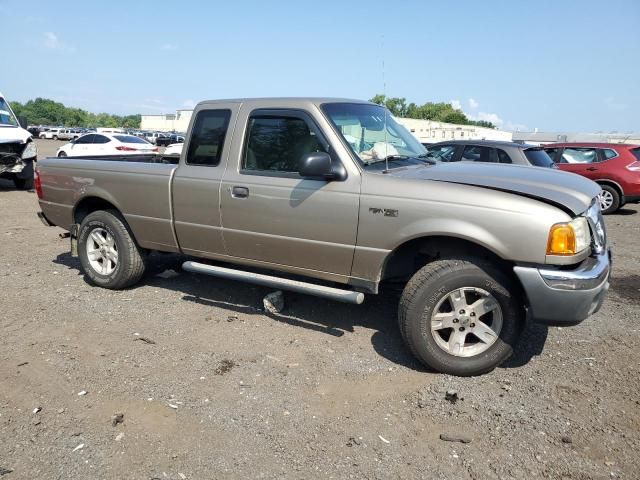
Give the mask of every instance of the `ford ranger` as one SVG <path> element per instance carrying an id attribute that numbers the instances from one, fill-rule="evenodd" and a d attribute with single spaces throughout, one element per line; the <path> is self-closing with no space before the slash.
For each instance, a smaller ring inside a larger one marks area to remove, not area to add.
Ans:
<path id="1" fill-rule="evenodd" d="M 355 100 L 283 98 L 206 101 L 196 106 L 180 159 L 151 155 L 49 159 L 39 162 L 35 181 L 43 221 L 70 231 L 72 253 L 76 251 L 88 281 L 103 288 L 120 289 L 130 287 L 142 278 L 149 251 L 179 252 L 195 258 L 183 264 L 184 270 L 306 293 L 345 302 L 362 303 L 366 294 L 377 294 L 386 283 L 402 286 L 398 309 L 399 328 L 409 350 L 428 367 L 454 375 L 475 375 L 490 371 L 510 356 L 528 319 L 553 325 L 575 325 L 599 310 L 609 288 L 610 254 L 598 199 L 599 186 L 583 177 L 560 171 L 525 166 L 437 162 L 426 155 L 426 149 L 381 106 Z"/>
<path id="2" fill-rule="evenodd" d="M 28 131 L 21 127 L 9 104 L 0 92 L 0 178 L 7 178 L 12 179 L 17 189 L 29 189 L 33 187 L 34 165 L 37 155 L 37 150 L 31 135 Z"/>

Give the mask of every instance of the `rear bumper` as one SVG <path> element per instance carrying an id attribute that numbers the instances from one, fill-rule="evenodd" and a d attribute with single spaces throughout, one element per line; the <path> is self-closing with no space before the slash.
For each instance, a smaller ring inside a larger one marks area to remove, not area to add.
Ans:
<path id="1" fill-rule="evenodd" d="M 574 270 L 567 270 L 556 268 L 514 267 L 514 271 L 522 283 L 527 298 L 531 317 L 533 321 L 552 325 L 576 325 L 600 309 L 608 291 L 611 265 L 611 254 L 608 250 L 595 257 L 590 257 L 581 262 Z"/>
<path id="2" fill-rule="evenodd" d="M 37 214 L 38 218 L 41 220 L 44 225 L 49 227 L 54 226 L 55 226 L 45 215 L 42 211 L 38 211 Z"/>

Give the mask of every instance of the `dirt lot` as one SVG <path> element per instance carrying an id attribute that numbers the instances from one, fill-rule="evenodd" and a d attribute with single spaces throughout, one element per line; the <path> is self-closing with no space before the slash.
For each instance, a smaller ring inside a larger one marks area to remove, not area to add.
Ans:
<path id="1" fill-rule="evenodd" d="M 527 330 L 516 356 L 496 371 L 482 377 L 463 379 L 427 372 L 409 356 L 402 345 L 395 323 L 396 306 L 392 297 L 368 297 L 363 307 L 339 304 L 289 293 L 283 315 L 268 315 L 260 308 L 267 289 L 180 272 L 180 256 L 154 256 L 144 282 L 131 290 L 116 292 L 89 287 L 56 228 L 45 228 L 34 215 L 38 208 L 34 193 L 15 191 L 10 182 L 1 181 L 0 316 L 0 479 L 30 479 L 387 478 L 638 478 L 640 467 L 640 331 L 640 207 L 634 205 L 606 219 L 616 254 L 611 294 L 602 311 L 579 326 L 565 329 L 532 326 Z M 441 441 L 440 434 L 469 437 L 470 444 Z M 457 403 L 445 399 L 446 390 L 457 390 Z"/>

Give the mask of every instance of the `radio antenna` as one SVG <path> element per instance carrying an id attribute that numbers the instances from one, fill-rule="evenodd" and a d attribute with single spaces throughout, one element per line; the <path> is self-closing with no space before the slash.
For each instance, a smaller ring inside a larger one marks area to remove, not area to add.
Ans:
<path id="1" fill-rule="evenodd" d="M 388 162 L 388 157 L 387 130 L 387 121 L 386 94 L 386 87 L 385 64 L 385 51 L 384 34 L 382 34 L 381 37 L 382 66 L 383 95 L 385 105 L 383 105 L 384 111 L 384 145 L 385 165 L 385 169 L 384 173 L 388 173 L 389 169 Z"/>

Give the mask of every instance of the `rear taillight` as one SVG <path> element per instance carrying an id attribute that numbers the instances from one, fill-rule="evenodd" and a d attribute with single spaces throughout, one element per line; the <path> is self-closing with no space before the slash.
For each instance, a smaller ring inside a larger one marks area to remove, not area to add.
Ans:
<path id="1" fill-rule="evenodd" d="M 43 198 L 43 194 L 41 180 L 39 170 L 36 166 L 36 168 L 34 174 L 34 188 L 36 192 L 38 198 L 41 199 Z"/>
<path id="2" fill-rule="evenodd" d="M 625 167 L 627 168 L 625 169 L 636 172 L 640 172 L 640 161 L 635 161 Z"/>
<path id="3" fill-rule="evenodd" d="M 114 148 L 119 151 L 137 151 L 137 149 L 135 148 L 124 146 L 118 146 Z"/>

